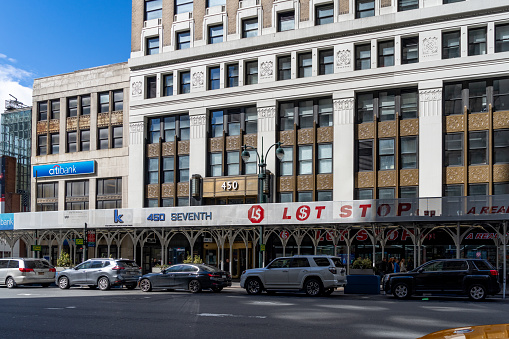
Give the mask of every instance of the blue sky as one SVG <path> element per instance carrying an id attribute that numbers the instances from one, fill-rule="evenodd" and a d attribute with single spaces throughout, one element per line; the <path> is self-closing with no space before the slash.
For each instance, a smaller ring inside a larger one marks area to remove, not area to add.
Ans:
<path id="1" fill-rule="evenodd" d="M 4 101 L 11 98 L 7 94 L 13 94 L 26 104 L 31 105 L 31 91 L 33 79 L 70 72 L 81 69 L 127 61 L 130 55 L 131 0 L 0 0 L 0 112 L 3 112 Z"/>

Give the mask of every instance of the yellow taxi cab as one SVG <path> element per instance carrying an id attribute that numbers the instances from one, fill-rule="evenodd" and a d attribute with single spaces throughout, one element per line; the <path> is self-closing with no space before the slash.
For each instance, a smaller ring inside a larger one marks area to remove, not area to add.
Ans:
<path id="1" fill-rule="evenodd" d="M 418 339 L 489 339 L 500 339 L 509 338 L 509 324 L 496 324 L 494 325 L 490 325 L 472 326 L 448 329 L 435 332 L 426 335 Z"/>

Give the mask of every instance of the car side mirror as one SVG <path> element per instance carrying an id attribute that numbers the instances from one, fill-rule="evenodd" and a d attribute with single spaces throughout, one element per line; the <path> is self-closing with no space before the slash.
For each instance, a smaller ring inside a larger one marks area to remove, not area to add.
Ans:
<path id="1" fill-rule="evenodd" d="M 418 270 L 418 273 L 420 273 L 424 272 L 424 269 L 422 268 Z"/>

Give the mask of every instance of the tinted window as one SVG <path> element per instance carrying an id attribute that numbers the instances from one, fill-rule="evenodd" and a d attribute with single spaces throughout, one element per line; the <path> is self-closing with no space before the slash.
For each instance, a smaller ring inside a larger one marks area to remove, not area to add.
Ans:
<path id="1" fill-rule="evenodd" d="M 183 271 L 184 266 L 182 265 L 177 265 L 173 266 L 167 269 L 166 272 L 179 272 Z"/>
<path id="2" fill-rule="evenodd" d="M 199 269 L 193 266 L 187 265 L 185 265 L 182 270 L 182 272 L 197 272 L 198 270 Z"/>
<path id="3" fill-rule="evenodd" d="M 443 263 L 443 270 L 446 271 L 453 271 L 466 270 L 468 269 L 468 265 L 466 261 L 449 261 Z"/>
<path id="4" fill-rule="evenodd" d="M 19 268 L 19 261 L 17 260 L 10 260 L 8 266 L 8 268 Z"/>
<path id="5" fill-rule="evenodd" d="M 309 262 L 307 258 L 294 258 L 291 263 L 291 266 L 289 267 L 310 267 L 310 266 Z"/>
<path id="6" fill-rule="evenodd" d="M 139 268 L 139 267 L 136 262 L 132 261 L 120 261 L 116 263 L 118 264 L 117 265 L 121 267 L 134 268 Z"/>
<path id="7" fill-rule="evenodd" d="M 88 261 L 86 262 L 85 262 L 77 266 L 76 269 L 86 269 L 90 268 L 91 264 L 91 263 L 92 262 Z"/>
<path id="8" fill-rule="evenodd" d="M 432 262 L 428 264 L 426 264 L 421 267 L 425 272 L 434 271 L 442 271 L 443 267 L 443 262 L 439 261 L 440 262 Z"/>
<path id="9" fill-rule="evenodd" d="M 103 266 L 103 262 L 101 261 L 93 261 L 90 266 L 90 268 L 96 269 L 97 268 L 102 268 Z"/>
<path id="10" fill-rule="evenodd" d="M 287 258 L 283 259 L 278 259 L 273 261 L 269 266 L 269 268 L 288 268 L 290 263 L 291 259 Z"/>
<path id="11" fill-rule="evenodd" d="M 206 265 L 199 265 L 198 267 L 202 270 L 208 272 L 220 272 L 221 270 L 215 267 Z"/>
<path id="12" fill-rule="evenodd" d="M 330 266 L 330 262 L 329 262 L 328 258 L 320 257 L 318 258 L 314 258 L 314 260 L 317 266 Z"/>
<path id="13" fill-rule="evenodd" d="M 25 260 L 24 263 L 24 267 L 33 269 L 36 268 L 50 268 L 50 267 L 49 263 L 44 261 L 38 260 Z"/>
<path id="14" fill-rule="evenodd" d="M 472 262 L 474 263 L 478 270 L 490 270 L 495 269 L 492 266 L 492 265 L 485 261 L 476 261 Z"/>
<path id="15" fill-rule="evenodd" d="M 333 262 L 336 267 L 344 267 L 344 266 L 340 258 L 331 258 Z"/>
<path id="16" fill-rule="evenodd" d="M 0 269 L 3 268 L 7 268 L 8 264 L 9 261 L 7 260 L 0 260 Z"/>

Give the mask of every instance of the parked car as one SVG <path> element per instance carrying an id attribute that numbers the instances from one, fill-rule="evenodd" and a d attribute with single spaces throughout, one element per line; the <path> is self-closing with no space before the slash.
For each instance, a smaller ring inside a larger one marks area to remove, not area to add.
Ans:
<path id="1" fill-rule="evenodd" d="M 39 284 L 45 287 L 47 287 L 54 282 L 56 269 L 47 261 L 45 259 L 29 258 L 4 258 L 0 260 L 0 284 L 4 284 L 9 288 L 13 288 L 18 285 Z"/>
<path id="2" fill-rule="evenodd" d="M 264 268 L 249 269 L 242 273 L 240 284 L 242 288 L 245 288 L 248 294 L 259 294 L 264 290 L 270 293 L 276 290 L 304 290 L 308 296 L 328 295 L 332 294 L 337 287 L 341 287 L 346 285 L 346 271 L 340 258 L 331 256 L 317 255 L 297 255 L 299 256 L 277 258 L 271 262 Z"/>
<path id="3" fill-rule="evenodd" d="M 385 292 L 389 294 L 392 293 L 396 298 L 401 299 L 409 298 L 411 295 L 424 293 L 437 294 L 444 294 L 467 295 L 473 300 L 481 300 L 485 299 L 487 295 L 495 295 L 502 289 L 498 280 L 498 272 L 490 263 L 485 260 L 479 259 L 441 259 L 431 261 L 424 264 L 409 272 L 401 273 L 394 273 L 385 275 L 383 282 Z"/>
<path id="4" fill-rule="evenodd" d="M 80 264 L 73 268 L 61 271 L 56 278 L 57 285 L 62 289 L 67 289 L 74 285 L 87 285 L 91 288 L 99 287 L 100 290 L 107 290 L 112 286 L 117 286 L 124 285 L 127 289 L 132 289 L 136 288 L 138 280 L 141 275 L 141 269 L 134 260 L 126 259 L 97 258 L 95 259 L 90 259 Z"/>
<path id="5" fill-rule="evenodd" d="M 179 264 L 171 266 L 159 273 L 151 273 L 143 275 L 139 281 L 140 289 L 144 292 L 148 292 L 154 289 L 184 289 L 194 293 L 200 292 L 203 289 L 210 289 L 214 292 L 220 292 L 223 288 L 231 286 L 232 283 L 230 274 L 215 267 L 204 264 Z"/>
<path id="6" fill-rule="evenodd" d="M 435 332 L 426 335 L 418 339 L 454 339 L 477 338 L 507 338 L 509 331 L 509 324 L 497 324 L 491 325 L 484 325 L 470 326 L 455 328 L 448 329 Z"/>

